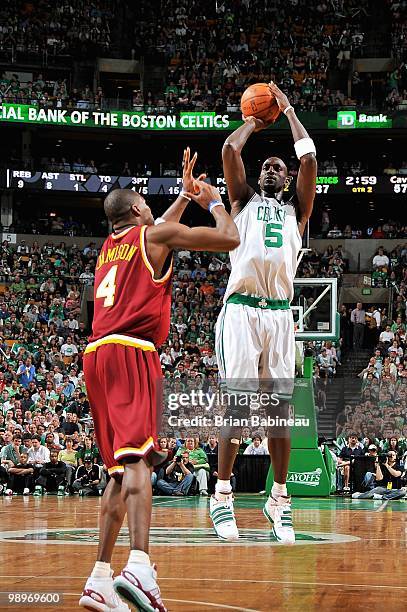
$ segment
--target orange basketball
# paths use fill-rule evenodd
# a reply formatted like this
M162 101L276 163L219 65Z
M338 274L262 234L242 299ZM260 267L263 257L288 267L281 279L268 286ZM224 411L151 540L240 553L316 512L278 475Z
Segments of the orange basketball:
M241 98L241 108L242 114L246 117L253 116L263 120L268 120L273 121L276 114L279 115L277 103L274 96L266 83L257 83L248 87L244 92Z

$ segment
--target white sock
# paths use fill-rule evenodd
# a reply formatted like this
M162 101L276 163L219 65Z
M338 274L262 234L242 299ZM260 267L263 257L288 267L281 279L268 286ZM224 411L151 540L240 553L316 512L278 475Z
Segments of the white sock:
M224 480L218 479L215 486L215 493L231 494L232 490L230 480Z
M111 568L110 563L103 562L99 561L96 561L93 570L91 574L91 577L98 578L103 578L110 577L111 575Z
M144 564L151 565L149 557L149 555L143 551L139 550L131 550L129 555L128 564L135 563L139 563Z
M282 484L275 482L274 482L272 487L271 494L274 497L283 496L287 496L287 489L286 484Z

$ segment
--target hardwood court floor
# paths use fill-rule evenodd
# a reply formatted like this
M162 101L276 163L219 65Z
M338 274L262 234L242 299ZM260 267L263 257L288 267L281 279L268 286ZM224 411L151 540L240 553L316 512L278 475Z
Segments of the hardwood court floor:
M213 535L208 518L208 499L159 497L154 500L151 559L158 564L160 587L169 611L192 612L234 610L250 612L276 610L302 611L353 610L406 610L407 606L406 501L387 502L366 500L295 498L293 502L297 541L294 547L283 547L270 540L268 524L261 512L264 499L258 495L239 495L236 504L236 512L242 536L239 542L229 545L217 540ZM0 591L42 591L63 593L64 603L58 606L36 607L37 610L79 610L77 602L84 583L93 565L96 547L99 498L59 498L50 496L42 498L0 498ZM128 556L126 529L124 528L114 555L113 566L119 572ZM3 594L0 609L32 609L28 606L6 607Z

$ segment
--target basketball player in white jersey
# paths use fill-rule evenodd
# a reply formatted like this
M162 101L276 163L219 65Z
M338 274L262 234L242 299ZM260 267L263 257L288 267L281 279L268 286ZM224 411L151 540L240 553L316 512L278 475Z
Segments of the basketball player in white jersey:
M220 376L226 383L229 391L237 392L237 399L242 392L243 378L252 393L266 384L276 385L272 392L278 393L280 413L287 414L288 400L292 395L295 371L295 348L294 325L290 304L292 299L297 257L302 244L302 235L312 211L316 187L317 162L314 143L297 117L285 94L274 83L269 84L280 109L286 116L291 128L296 153L300 163L296 187L296 202L283 203L283 193L287 178L287 167L281 159L272 156L263 162L259 179L259 194L247 183L241 152L251 134L265 128L267 123L253 117L246 118L245 123L226 139L222 152L224 173L232 209L232 216L240 234L240 246L230 253L231 271L222 309L216 327L216 347ZM272 526L274 535L280 543L293 544L295 539L291 515L291 500L287 494L286 481L290 452L290 435L287 429L268 431L268 446L274 473L274 484L263 511ZM238 532L234 515L230 478L240 442L241 428L232 426L222 430L219 442L218 478L214 494L210 501L210 513L217 535L224 540L237 540ZM235 411L229 407L233 416L243 415L235 402Z

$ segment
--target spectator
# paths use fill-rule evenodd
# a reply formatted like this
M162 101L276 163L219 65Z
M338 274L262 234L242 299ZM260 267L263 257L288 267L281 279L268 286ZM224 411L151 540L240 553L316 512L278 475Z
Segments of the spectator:
M365 476L365 482L368 489L365 493L356 492L351 497L361 499L400 499L406 496L406 490L401 488L401 477L403 470L402 466L397 461L397 454L393 451L388 451L386 459L384 463L380 463L376 458L375 466L376 470L374 474L369 472Z
M25 362L26 363L20 365L17 371L17 376L21 385L25 388L29 387L29 383L33 382L35 378L36 369L34 365L32 365L32 361L30 357L28 357Z
M78 467L73 485L73 489L78 492L80 496L92 496L101 495L103 490L101 487L101 477L100 468L97 464L93 463L90 457L85 457L84 464Z
M323 378L332 377L334 373L334 363L333 359L332 354L328 354L327 349L323 347L320 354L317 357L317 363L319 367L321 374L323 371Z
M35 489L33 495L36 496L40 496L44 493L44 489L47 493L56 492L60 496L65 495L66 473L66 466L63 462L58 460L58 450L51 450L50 455L50 461L45 463L39 472L39 476L36 481Z
M29 463L33 465L36 469L36 477L38 477L39 471L44 465L50 461L50 450L45 446L41 445L41 437L38 435L33 435L32 438L32 447L28 451L28 457Z
M62 461L66 466L66 479L68 487L68 491L72 493L73 489L72 487L75 474L78 465L77 452L73 448L73 439L67 436L65 439L66 448L59 451L58 456L58 461Z
M363 447L359 444L357 436L354 432L348 436L348 445L343 447L339 455L338 466L343 474L344 481L343 492L350 492L349 482L350 472L350 465L353 457L363 456L364 452Z
M355 309L352 310L351 317L351 321L353 324L353 346L356 351L363 348L364 333L365 329L366 319L366 314L362 303L358 302Z
M34 489L34 466L28 462L28 456L27 452L20 452L20 462L16 465L9 468L9 483L8 494L19 493L25 495L29 495Z
M244 454L245 450L251 445L252 441L251 433L249 428L245 427L242 429L242 433L239 448L239 454Z
M194 438L188 437L185 441L185 447L181 447L177 452L176 456L181 455L184 451L188 451L189 457L189 462L194 466L194 474L198 484L200 496L208 496L208 479L209 467L208 458L204 450L196 446Z
M387 348L389 348L390 344L393 342L394 338L394 333L391 329L391 325L387 325L384 331L381 332L379 337L379 341Z
M248 445L243 454L246 455L269 455L268 449L262 444L262 437L258 434L254 434L252 437L252 442Z
M384 251L383 247L379 247L378 252L373 258L373 259L372 263L375 270L385 268L387 269L389 265L389 258L385 253L384 255Z
M157 489L166 495L175 495L184 496L188 495L192 484L194 480L194 466L189 460L189 452L185 449L181 454L177 454L168 464L164 471L164 477L157 480Z
M9 443L4 445L1 451L1 462L2 466L8 470L13 467L21 463L21 453L27 452L27 448L22 445L22 437L20 433L15 433ZM5 434L4 439L6 443L8 438ZM10 495L9 490L5 493Z

